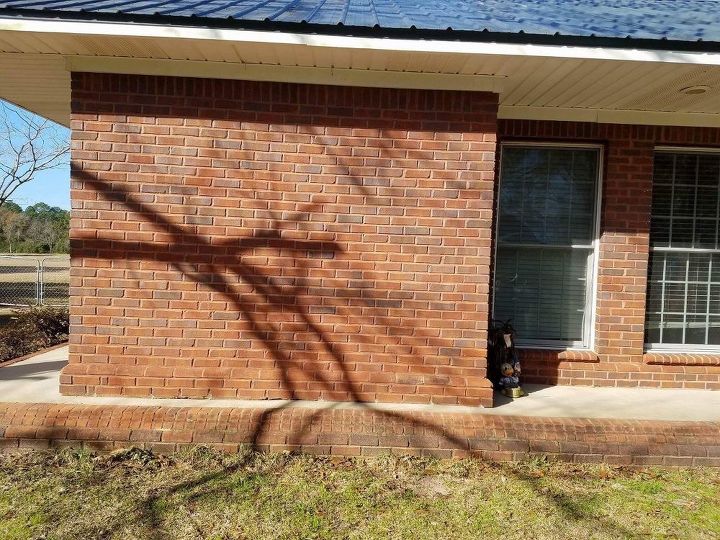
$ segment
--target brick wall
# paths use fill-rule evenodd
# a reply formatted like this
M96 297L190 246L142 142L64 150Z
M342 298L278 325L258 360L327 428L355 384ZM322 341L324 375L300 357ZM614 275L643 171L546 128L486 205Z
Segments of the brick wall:
M598 386L639 386L720 389L720 356L704 355L687 355L643 354L645 303L648 265L653 153L655 145L682 145L720 148L720 129L642 126L509 120L499 122L498 134L501 139L550 140L572 142L585 141L605 145L599 256L599 267L594 352L524 350L522 354L525 380L547 384L590 384Z
M485 373L497 100L492 93L374 89L179 78L72 73L72 256L70 364L61 373L62 393L169 397L278 398L492 404L492 397Z
M66 394L190 397L282 398L492 404L485 364L496 125L501 138L599 142L605 146L595 345L593 351L522 351L527 382L616 386L659 386L720 389L720 356L642 354L653 149L658 144L720 146L720 130L538 121L496 121L496 97L485 93L375 89L175 78L74 73L73 78L73 126L72 316L71 363L62 374L61 389Z

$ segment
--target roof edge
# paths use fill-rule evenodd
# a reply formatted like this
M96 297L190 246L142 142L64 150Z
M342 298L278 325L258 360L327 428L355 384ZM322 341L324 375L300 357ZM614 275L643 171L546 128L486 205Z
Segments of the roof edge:
M532 45L586 47L598 47L614 49L637 49L685 52L720 52L720 41L693 41L675 40L664 38L656 39L628 37L624 38L554 34L544 34L496 32L487 30L478 31L456 30L449 28L445 30L424 29L415 27L403 28L372 27L322 24L303 22L297 23L293 22L241 20L232 18L220 19L192 16L146 15L123 13L104 13L81 11L70 11L0 8L0 16L9 18L79 22L94 22L206 28L213 29L245 30L352 37L362 37L416 40L433 40L520 45Z

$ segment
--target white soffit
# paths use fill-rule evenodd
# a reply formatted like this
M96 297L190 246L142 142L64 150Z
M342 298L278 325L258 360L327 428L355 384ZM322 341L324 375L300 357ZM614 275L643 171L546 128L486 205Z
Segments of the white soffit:
M720 127L720 54L637 50L367 38L125 24L7 19L0 18L0 97L68 125L70 104L69 71L155 74L385 87L453 89L498 92L501 118L565 120ZM704 94L683 94L682 89L699 85L709 88Z

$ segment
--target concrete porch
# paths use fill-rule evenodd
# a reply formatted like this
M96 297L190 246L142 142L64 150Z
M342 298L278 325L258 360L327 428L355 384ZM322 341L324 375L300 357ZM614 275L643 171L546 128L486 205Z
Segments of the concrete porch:
M64 396L59 393L59 372L68 360L68 346L45 352L23 361L0 368L0 403L30 403L109 406L144 406L257 409L266 410L291 408L396 411L409 411L447 413L462 413L478 415L635 420L713 422L720 421L720 393L702 390L651 389L640 388L615 388L525 385L528 396L515 400L509 399L498 393L495 397L496 406L492 408L414 404L344 403L322 401L250 400L226 399L168 399L74 396Z

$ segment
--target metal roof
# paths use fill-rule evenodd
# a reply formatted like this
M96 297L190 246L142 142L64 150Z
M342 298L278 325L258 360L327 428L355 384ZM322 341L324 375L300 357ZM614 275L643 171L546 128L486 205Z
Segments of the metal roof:
M610 46L622 46L628 39L647 41L650 47L669 48L681 43L704 49L714 42L713 49L720 43L720 11L717 0L398 0L7 0L0 0L0 16L56 17L201 26L241 27L323 32L393 34L401 31L419 37L435 37L440 33L450 39L489 39L488 35L516 36L516 40L532 42L548 38L556 41L571 38L614 41Z

